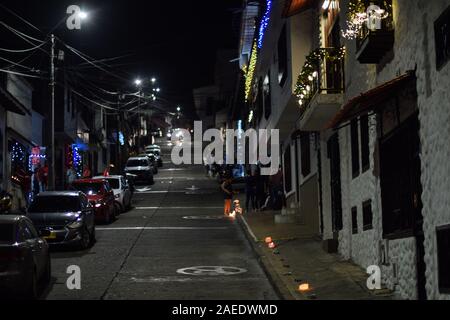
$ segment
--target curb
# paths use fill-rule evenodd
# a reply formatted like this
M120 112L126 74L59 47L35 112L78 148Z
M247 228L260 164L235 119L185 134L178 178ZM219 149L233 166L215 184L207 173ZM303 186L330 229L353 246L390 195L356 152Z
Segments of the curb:
M261 247L258 246L258 241L254 234L248 225L244 217L238 215L238 219L239 224L243 231L249 243L257 257L259 263L278 296L282 300L298 300L290 291L278 274L269 259L263 251Z

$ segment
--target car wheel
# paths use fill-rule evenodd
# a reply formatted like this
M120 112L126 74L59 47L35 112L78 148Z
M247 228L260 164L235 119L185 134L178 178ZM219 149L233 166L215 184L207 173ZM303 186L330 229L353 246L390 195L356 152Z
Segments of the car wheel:
M38 297L38 278L36 270L36 268L35 267L31 276L30 281L27 287L28 288L26 292L25 293L25 297L30 300L36 300Z
M50 282L51 278L51 259L49 254L48 257L45 272L43 278L43 280L44 284L48 284Z
M92 229L90 236L90 242L89 246L91 247L95 244L96 240L96 232L95 225Z
M82 232L79 246L81 250L86 250L91 242L91 236L89 233L89 232L86 227L85 227Z
M108 212L108 213L104 219L103 222L105 224L110 224L111 222L111 212Z

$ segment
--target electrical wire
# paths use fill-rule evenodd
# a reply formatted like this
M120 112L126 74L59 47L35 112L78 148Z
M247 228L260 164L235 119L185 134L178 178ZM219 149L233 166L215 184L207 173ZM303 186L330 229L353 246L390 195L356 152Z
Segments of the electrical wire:
M24 39L26 38L33 41L40 43L44 43L45 41L37 39L22 32L6 24L5 22L1 21L0 20L0 25L4 26L7 29L13 33L23 38Z
M100 70L118 79L126 81L130 81L127 79L118 75L113 73L113 72L107 70L96 63L94 62L95 60L76 49L67 44L59 39L58 39L63 45L75 54L88 63Z
M18 75L31 78L45 79L48 80L48 78L40 76L33 75L27 74L20 72L12 71L10 70L0 69L0 72L2 72L4 73Z
M43 73L43 71L30 67L24 65L2 57L0 57L0 61L1 60L8 62L10 65L20 67L28 70L32 72L41 73Z
M46 42L45 42L41 44L32 48L22 49L15 50L13 49L0 48L0 52L1 51L12 53L23 53L32 51L37 50L46 44Z
M42 34L42 31L30 22L19 15L13 11L2 4L0 2L0 7L1 7L8 12L26 24Z

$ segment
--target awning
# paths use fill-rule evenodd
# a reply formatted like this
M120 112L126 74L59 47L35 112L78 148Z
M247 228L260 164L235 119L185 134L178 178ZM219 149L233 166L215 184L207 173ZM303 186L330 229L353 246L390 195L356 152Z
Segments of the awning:
M409 71L403 75L382 84L348 101L329 123L326 127L326 129L334 128L343 123L351 120L359 116L377 108L381 103L394 96L398 91L400 89L416 78L414 71Z
M0 103L6 110L22 115L31 114L13 95L4 89L0 87Z
M287 0L285 6L285 8L283 14L284 17L289 17L295 15L312 8L316 5L318 1L316 0Z

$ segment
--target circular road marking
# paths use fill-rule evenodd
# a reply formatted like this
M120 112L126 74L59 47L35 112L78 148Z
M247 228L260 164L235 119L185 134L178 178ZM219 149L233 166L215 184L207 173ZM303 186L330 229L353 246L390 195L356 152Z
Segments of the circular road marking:
M196 266L192 267L177 269L177 273L186 275L203 276L229 276L241 274L247 272L247 270L242 268L225 266Z

